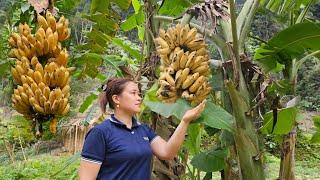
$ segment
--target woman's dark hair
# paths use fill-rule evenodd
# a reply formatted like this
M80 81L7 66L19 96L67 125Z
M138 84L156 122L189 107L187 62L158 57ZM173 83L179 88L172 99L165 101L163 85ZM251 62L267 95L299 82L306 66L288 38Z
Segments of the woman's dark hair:
M100 108L103 113L106 111L106 105L109 104L109 107L113 109L114 109L114 105L115 105L112 99L112 96L115 95L119 95L122 93L128 82L134 82L132 79L128 78L112 78L108 80L107 83L102 86L102 91L99 96L99 102Z

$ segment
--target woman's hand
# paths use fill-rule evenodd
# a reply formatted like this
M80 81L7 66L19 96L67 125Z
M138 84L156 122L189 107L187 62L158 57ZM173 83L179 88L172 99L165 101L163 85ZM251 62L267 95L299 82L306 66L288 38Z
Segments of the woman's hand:
M187 111L186 112L183 117L182 120L187 123L189 123L194 120L198 118L204 109L205 107L206 100L203 100L199 105L194 108Z

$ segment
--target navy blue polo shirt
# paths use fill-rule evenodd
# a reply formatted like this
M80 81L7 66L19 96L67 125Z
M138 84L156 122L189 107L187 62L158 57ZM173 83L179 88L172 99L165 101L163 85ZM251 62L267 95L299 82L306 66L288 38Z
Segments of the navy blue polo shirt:
M139 122L134 118L132 120L132 128L130 129L124 124L111 115L111 117L93 128L87 133L81 155L82 160L94 163L101 164L101 167L98 174L97 179L130 179L149 180L151 177L151 166L152 150L150 145L152 141L157 136L153 130L146 125Z

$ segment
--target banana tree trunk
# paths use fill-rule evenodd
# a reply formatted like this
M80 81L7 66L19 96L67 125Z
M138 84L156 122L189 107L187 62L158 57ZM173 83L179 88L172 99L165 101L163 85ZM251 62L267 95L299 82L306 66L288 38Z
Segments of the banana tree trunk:
M262 158L262 153L260 149L259 143L259 139L254 126L252 122L252 118L250 114L246 114L249 109L249 106L243 98L243 94L240 94L236 89L232 81L227 81L227 86L232 104L233 110L233 114L235 118L235 123L236 127L235 129L234 136L235 144L239 158L241 174L243 179L245 180L249 179L260 180L266 179L264 177L264 172Z
M295 157L294 159L295 151L296 135L296 131L294 128L289 134L284 137L284 141L281 146L281 161L279 175L279 180L294 180L295 178L294 171Z

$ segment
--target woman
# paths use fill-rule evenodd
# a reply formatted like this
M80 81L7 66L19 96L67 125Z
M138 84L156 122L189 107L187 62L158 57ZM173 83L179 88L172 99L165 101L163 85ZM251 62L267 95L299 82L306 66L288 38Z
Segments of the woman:
M131 80L126 78L116 78L108 81L99 98L101 111L105 112L107 103L114 110L114 114L107 120L91 129L86 138L81 155L80 169L79 174L81 180L102 179L120 179L149 180L151 176L150 163L153 154L159 158L165 160L169 160L174 158L178 152L184 140L188 125L193 120L199 117L205 106L205 102L203 102L196 107L186 112L183 117L180 123L173 134L167 142L155 134L153 130L146 125L141 123L135 118L135 114L140 112L140 105L142 100L139 89L137 84Z

